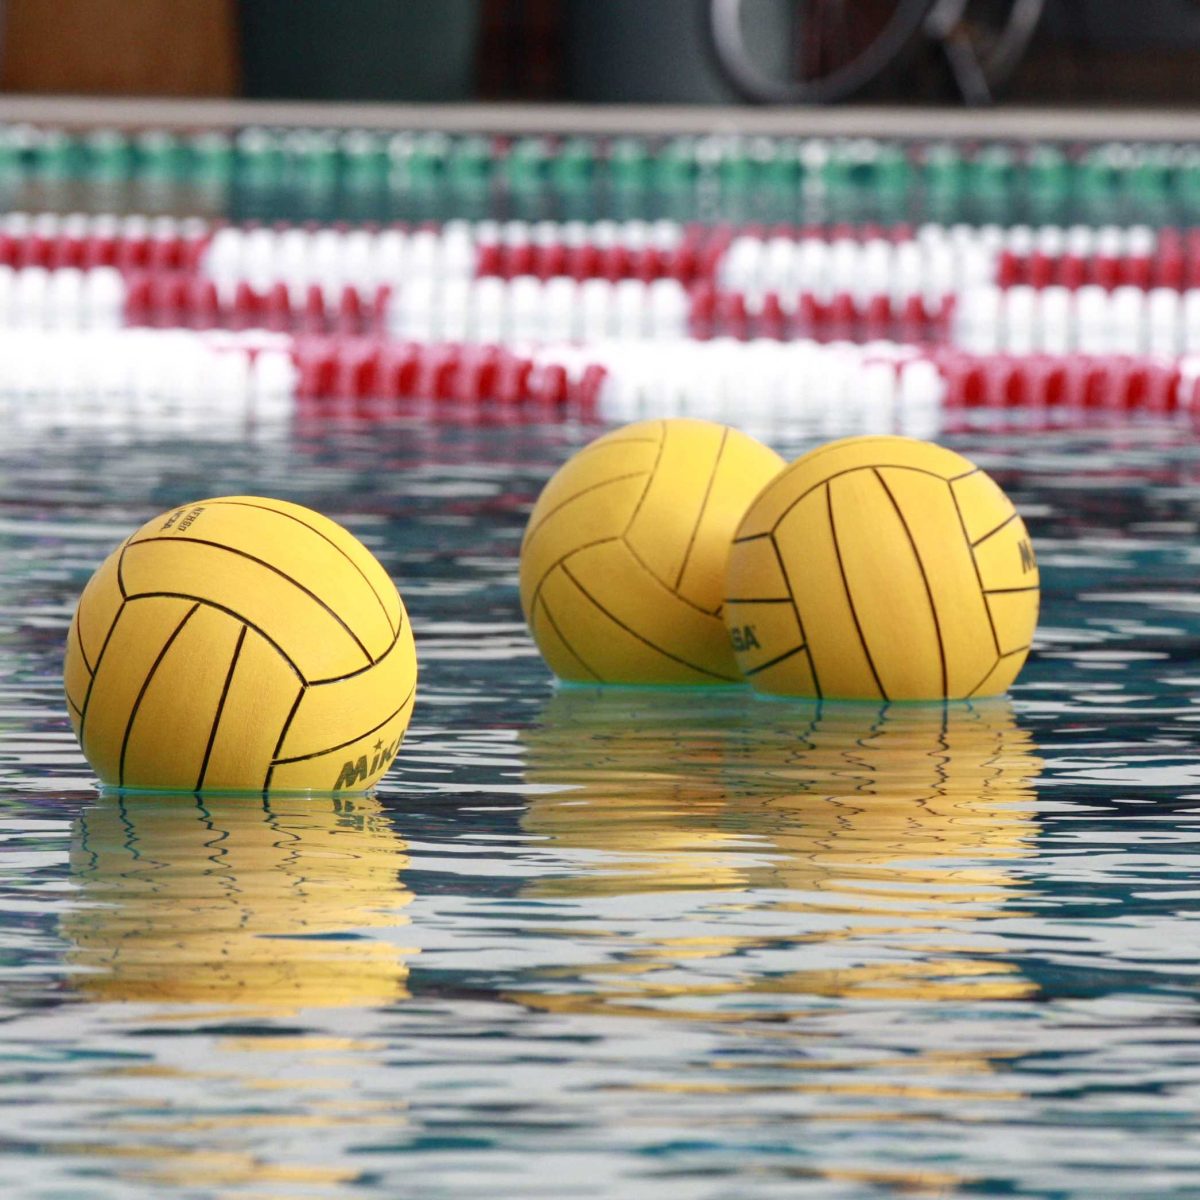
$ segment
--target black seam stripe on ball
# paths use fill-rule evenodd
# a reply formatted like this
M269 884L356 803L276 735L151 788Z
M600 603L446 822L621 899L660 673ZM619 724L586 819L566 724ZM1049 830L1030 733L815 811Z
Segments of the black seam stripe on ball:
M123 577L123 572L124 556L126 551L131 543L132 535L120 544L117 553L116 578L119 591L123 600L128 599Z
M802 500L822 486L827 486L834 480L848 474L867 469L885 469L904 470L928 476L944 483L951 483L980 472L978 468L950 479L934 471L902 463L873 463L869 464L858 464L824 477L801 494L793 498L766 533L773 534L784 519Z
M735 682L738 677L719 673L692 663L658 646L619 619L595 599L571 573L564 562L562 569L566 576L584 596L589 601L602 613L617 626L644 644L665 657L703 675L724 681Z
M883 685L872 656L857 613L852 594L845 572L837 531L834 513L831 487L828 480L825 485L827 498L827 513L837 564L849 610L870 670L882 699L888 701L889 697Z
M753 668L742 671L745 677L749 678L780 663L807 649L806 644L801 644L768 661Z
M124 584L122 572L125 552L132 541L133 535L129 535L119 546L115 552L117 556L116 569L116 578L118 589L122 599L122 603L118 608L105 636L105 644L112 631L112 627L120 613L125 603L129 598ZM79 618L77 611L75 622L80 635L80 648L83 652L83 644ZM91 669L90 673L94 676L96 670L99 666L99 655L96 664ZM86 653L84 653L85 666L87 662Z
M648 473L647 482L637 503L621 536L627 535L638 516L662 459L669 430L669 427L665 421L659 421L659 427L661 432L655 460Z
M219 500L206 502L210 505L220 505L252 508L279 516L297 523L326 542L346 560L362 578L379 604L389 628L393 635L399 631L393 622L384 600L362 568L345 550L323 532L296 515L264 505L251 504L245 501ZM403 627L403 608L401 605L399 619L400 627Z
M288 582L307 595L333 618L345 631L358 647L370 665L374 660L365 646L343 618L329 605L303 584L279 568L245 551L199 538L179 536L146 538L138 542L139 546L153 544L157 542L184 543L206 546L215 550L241 557L273 573Z
M1020 516L1015 509L1007 518L994 528L983 535L974 541L970 543L973 550L995 535L1000 532Z
M380 665L396 648L403 632L403 626L394 633L391 643L386 647L375 660L351 671L334 677L327 677L306 681L308 687L316 687L344 681L365 673Z
M281 727L272 756L272 763L277 759L282 750L283 745L292 723L297 713L301 702L307 690L307 685L302 683L298 691L290 709ZM273 767L269 763L264 784L265 790L269 785Z
M551 518L557 514L564 508L584 496L596 490L619 482L644 476L646 472L640 470L608 478L584 488L558 503L555 507L541 516L536 524L528 528L525 533L522 545L524 549Z
M1040 590L1039 585L1006 588L999 588L983 589L983 595L1008 594L1013 594L1031 592L1036 592Z
M680 594L658 576L656 572L644 561L629 541L623 535L619 540L621 544L630 554L633 560L650 576L654 583L660 587L672 597L704 616L715 617L717 612L706 610L686 597Z
M965 695L964 699L971 699L980 688L984 685L1004 659L1018 654L1030 652L1031 645L1026 645L1007 652L999 653L980 681Z
M70 707L76 714L82 718L83 712L81 708L74 701L68 693L66 697Z
M604 537L569 550L546 568L533 591L529 607L531 612L540 598L542 588L546 580L555 569L563 565L571 557L586 550L611 543L617 543L624 544L619 534Z
M84 646L80 625L79 615L77 611L75 618L73 619L71 628L74 633L85 669L90 677L94 675L94 670L91 665Z
M199 610L201 604L196 602L183 617L161 647L142 682L129 714L122 739L118 772L118 784L123 787L125 780L125 766L127 751L134 723L142 701L152 679L174 642L193 615Z
M263 638L280 656L298 678L302 685L307 686L307 681L298 666L274 639L259 626L251 622L235 610L205 597L187 593L162 591L151 591L130 596L130 602L145 599L155 598L178 599L195 602L223 613L242 623Z
M568 651L584 669L588 673L599 683L605 682L601 675L592 668L568 640L557 623L544 599L539 598L539 604L542 611L555 633Z
M900 506L879 470L872 467L873 472L887 495L904 530L922 578L935 630L938 646L943 697L948 694L948 670L947 659L940 621L930 581L911 530Z
M678 574L672 589L677 593L684 575L710 498L722 457L726 447L730 431L729 427L724 427L714 461L708 477L702 500L697 513Z
M325 747L307 754L284 758L274 758L271 764L271 768L311 760L343 749L377 732L398 716L414 702L415 686L407 694L405 700L390 714L373 727L358 733L353 737L341 743Z
M962 532L964 538L970 547L969 531L955 489L950 486L949 491ZM989 606L985 601L985 607L996 653L1001 655L1001 646L994 619ZM972 547L970 554L971 560L981 595L985 593L983 577Z
M202 762L195 787L198 792L202 788L216 738L218 728L244 642L248 631L247 626L242 624L214 715Z
M94 671L89 681L82 708L80 712L81 722L79 734L80 745L83 746L84 735L87 715L96 678L116 627L127 606L128 600L123 600L114 616L97 657Z
M807 657L815 691L819 700L823 694L813 655L806 632L802 616L792 588L788 571L778 544L773 534L765 534L769 541L779 568L780 574L788 593Z
M724 604L794 604L793 600L787 597L782 598L778 597L769 598L747 597L727 597Z
M975 695L986 683L996 670L1002 660L1001 656L997 655L978 682L963 696L963 699L968 700L972 699Z

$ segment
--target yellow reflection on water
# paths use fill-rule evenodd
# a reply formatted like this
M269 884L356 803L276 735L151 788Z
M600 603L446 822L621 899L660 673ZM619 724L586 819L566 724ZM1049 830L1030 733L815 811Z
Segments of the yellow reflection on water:
M92 999L226 1006L265 1015L281 1015L303 1009L379 1004L406 996L408 949L368 933L405 924L403 908L412 898L400 875L407 863L406 847L374 798L125 796L105 794L78 819L72 840L71 867L80 902L62 919L62 932L75 946L68 960L78 969L74 984Z
M675 1019L736 1022L799 1013L780 997L847 997L933 1001L1016 999L1034 990L986 935L988 921L1013 913L1023 891L1014 866L1031 853L1037 830L1032 783L1043 765L1007 700L941 706L777 703L727 695L693 700L668 693L573 690L556 692L526 738L529 781L535 784L524 826L580 865L578 870L532 883L528 894L565 899L696 890L699 909L675 920L647 921L619 952L590 967L583 978L547 977L546 993L522 993L522 1001L556 1010L653 1014Z
M347 1155L369 1127L394 1127L405 1120L403 1104L362 1095L360 1079L379 1059L376 1010L407 997L409 950L401 937L411 893L402 881L408 849L375 798L104 796L78 818L70 854L77 904L61 918L61 932L70 942L71 983L85 999L108 1006L106 1019L137 1030L139 1051L153 1050L158 1061L110 1069L114 1099L72 1152L123 1164L119 1173L144 1185L209 1189L257 1187L246 1195L341 1197L359 1176ZM187 1023L193 1038L157 1037L166 1023ZM246 1026L226 1033L204 1029L208 1022Z

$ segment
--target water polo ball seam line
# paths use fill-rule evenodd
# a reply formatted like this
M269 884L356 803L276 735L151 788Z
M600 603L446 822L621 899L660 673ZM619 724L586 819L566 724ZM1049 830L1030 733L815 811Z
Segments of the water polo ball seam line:
M214 715L205 751L195 787L198 792L203 786L220 722L237 665L247 635L247 626L242 623Z
M949 491L964 539L970 548L970 538L965 519L954 487L950 486ZM996 653L1000 654L1001 648L995 621L990 608L985 599L985 607ZM972 548L969 555L975 572L978 587L982 596L985 592L983 580L978 561Z
M974 541L969 543L973 551L976 548L1004 529L1015 520L1019 519L1019 513L1014 509L1012 513L1003 521L998 525Z
M742 674L748 679L792 657L796 654L807 650L807 646L804 642L795 647L755 667L743 670Z
M551 518L560 512L564 508L584 496L598 489L623 481L640 477L647 474L645 471L635 471L606 479L582 489L556 504L552 509L541 516L535 525L531 525L526 531L522 543L523 552L532 540Z
M716 478L731 430L727 425L722 431L722 435L704 492L672 591L678 594L708 504L712 493Z
M845 571L837 532L830 481L825 481L828 520L836 559L847 603L860 643L881 698L886 702L890 699L880 677L865 637L854 602L853 597Z
M618 540L629 552L634 561L650 576L654 583L663 589L672 597L704 616L712 618L718 617L721 608L714 611L704 609L699 605L670 587L641 557L634 546L622 535Z
M389 630L394 634L398 632L397 626L393 622L384 600L363 569L344 548L340 547L330 537L314 526L295 515L285 511L243 501L218 499L207 503L211 505L218 505L250 508L274 514L295 522L325 541L347 561L361 577L377 600L388 624ZM399 624L402 628L404 621L404 610L401 603L399 614Z
M824 697L813 654L807 636L802 615L792 587L789 574L783 557L773 533L764 534L769 541L779 569L781 577L787 589L808 662L818 700Z
M373 661L342 675L304 681L308 687L318 687L333 683L341 682L369 672L375 667L380 666L398 646L404 630L403 624L400 629L394 632L391 643Z
M1031 648L1031 643L1010 651L998 653L991 665L980 680L963 698L970 701L994 673L999 665L1005 659L1021 653L1027 653Z
M878 469L873 468L873 472L879 481L894 509L907 538L922 579L935 629L938 645L943 698L948 694L948 665L942 630L930 580L913 535L901 507Z
M736 682L736 676L724 675L706 668L698 666L660 647L627 625L596 600L571 573L564 562L562 568L564 574L584 596L589 601L602 613L617 626L659 654L700 674L729 682Z
M789 597L774 597L770 598L760 597L727 597L724 602L725 605L738 604L794 604L794 601Z
M123 576L124 556L133 539L133 535L131 535L122 542L117 551L117 560L116 575L118 588L123 600L127 600L128 597Z
M992 662L975 685L963 695L962 699L966 701L973 699L978 691L985 685L995 672L999 666L1002 660L1002 656L998 652Z
M871 463L852 466L823 478L790 501L771 527L766 533L772 535L776 532L780 524L799 503L822 486L830 483L835 479L857 471L883 469L908 470L931 477L948 484L979 472L978 468L949 480L943 475L923 468L901 463Z
M128 603L134 603L140 600L153 598L176 599L195 602L219 611L240 622L264 639L280 656L305 687L308 683L298 666L276 641L259 626L249 620L233 609L205 597L187 593L163 591L153 591L135 594L129 598Z
M542 588L547 578L552 574L554 570L564 565L567 560L575 555L589 549L611 543L617 543L624 544L620 535L611 535L574 548L563 555L548 566L537 583L530 601L529 607L531 612L541 596Z
M277 575L305 594L333 618L335 622L343 628L367 660L369 664L373 664L374 660L366 647L346 622L332 607L304 585L278 567L245 551L201 538L182 536L172 536L142 539L137 545L147 545L161 542L198 544L243 558Z
M294 719L298 711L301 702L307 691L307 685L303 680L286 717L281 726L272 755L271 760L268 764L263 786L264 791L268 790L276 759L282 751L282 747Z
M83 745L87 715L94 686L107 649L116 627L128 603L128 599L123 599L114 616L96 659L95 669L89 682L82 709L80 714L81 720L79 735L80 744Z
M377 732L398 716L413 703L415 696L415 683L409 690L403 702L395 710L376 725L339 744L325 747L311 753L287 758L273 758L271 768L312 760L343 749Z
M94 669L91 664L89 659L82 639L81 624L78 609L72 621L71 630L74 634L85 669L90 677L94 676Z
M562 632L544 599L538 598L538 603L554 631L568 651L597 682L604 683L603 677L591 667L589 663L578 653Z
M127 751L135 720L145 695L159 667L177 638L201 605L198 601L188 611L179 622L160 648L156 656L142 682L127 719L121 745L118 767L118 786L124 786Z
M620 536L623 540L628 534L640 512L662 459L669 429L666 421L659 421L660 437L654 462L647 475L646 484L635 506L625 527Z
M1040 585L1036 585L1018 587L982 589L983 595L1010 594L1016 594L1040 591Z

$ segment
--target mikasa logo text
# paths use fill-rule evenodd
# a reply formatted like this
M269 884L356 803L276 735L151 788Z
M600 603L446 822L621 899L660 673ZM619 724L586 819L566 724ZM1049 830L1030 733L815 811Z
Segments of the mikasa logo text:
M392 743L384 745L381 738L375 745L373 755L369 760L367 755L362 755L356 760L347 760L343 765L332 790L341 790L366 780L370 776L389 765L398 752L402 739L398 737Z
M174 512L163 524L160 528L160 532L173 528L178 533L184 532L204 512L204 506L196 506L189 511L181 509Z

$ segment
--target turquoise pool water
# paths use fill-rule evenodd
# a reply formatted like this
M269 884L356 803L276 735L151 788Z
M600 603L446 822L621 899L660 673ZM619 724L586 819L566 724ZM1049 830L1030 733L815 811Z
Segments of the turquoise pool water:
M1200 453L1190 435L1155 428L951 439L999 478L1025 513L1039 552L1046 595L1037 649L1010 700L947 708L824 707L757 699L746 692L556 691L523 629L514 580L523 519L547 473L593 430L408 427L319 431L10 431L0 457L0 1183L6 1200L153 1198L621 1198L1200 1197L1200 598ZM376 799L250 801L100 796L75 748L60 697L61 644L77 593L96 564L132 526L178 501L239 490L295 498L349 524L396 576L413 617L424 674L407 747Z

